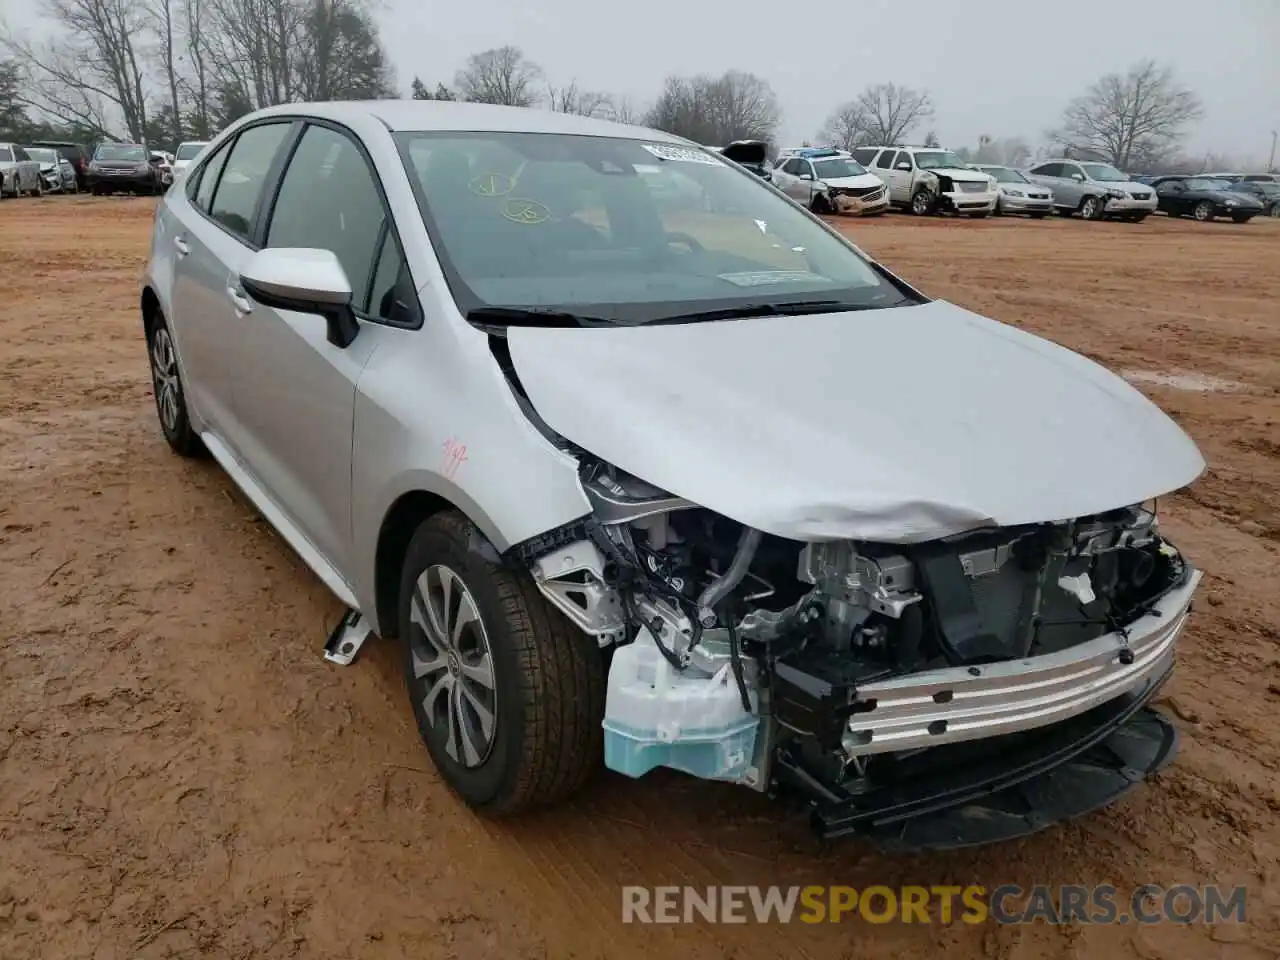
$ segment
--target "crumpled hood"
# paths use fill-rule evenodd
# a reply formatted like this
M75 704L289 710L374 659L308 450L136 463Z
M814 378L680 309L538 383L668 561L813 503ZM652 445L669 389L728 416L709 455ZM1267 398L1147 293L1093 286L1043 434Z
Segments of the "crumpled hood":
M859 312L645 327L574 329L509 327L508 336L513 366L536 411L551 428L579 446L652 484L767 533L804 541L846 538L885 542L918 542L982 526L1065 520L1139 502L1190 484L1206 466L1195 444L1173 421L1124 380L1065 348L941 301L916 306Z

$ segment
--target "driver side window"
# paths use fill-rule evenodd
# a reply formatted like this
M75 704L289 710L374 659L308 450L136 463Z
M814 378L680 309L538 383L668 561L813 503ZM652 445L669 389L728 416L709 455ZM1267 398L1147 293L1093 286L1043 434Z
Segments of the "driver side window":
M352 305L358 312L372 318L396 322L405 312L393 310L396 300L414 299L400 247L380 193L375 174L356 143L346 134L325 126L313 125L306 128L285 170L271 212L265 243L266 247L318 247L332 251L341 264L352 289Z

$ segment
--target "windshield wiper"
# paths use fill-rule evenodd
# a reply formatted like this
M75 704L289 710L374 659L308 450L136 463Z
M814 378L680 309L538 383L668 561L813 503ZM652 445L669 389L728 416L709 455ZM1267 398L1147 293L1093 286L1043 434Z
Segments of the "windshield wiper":
M790 316L827 313L865 311L903 306L915 303L913 299L902 297L890 302L855 302L836 300L791 301L774 303L756 303L718 309L692 312L662 317L649 321L645 325L688 323L776 316Z
M581 315L566 311L550 308L526 307L487 306L474 308L467 312L466 319L472 323L496 325L521 325L551 327L583 327L616 326L616 322L604 318Z

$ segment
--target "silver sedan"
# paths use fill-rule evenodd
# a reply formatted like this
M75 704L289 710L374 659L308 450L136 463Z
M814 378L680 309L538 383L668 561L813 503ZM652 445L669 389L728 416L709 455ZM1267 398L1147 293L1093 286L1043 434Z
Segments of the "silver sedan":
M1025 214L1035 219L1043 218L1053 210L1053 196L1050 188L1032 182L1018 170L1000 165L977 165L977 169L994 177L998 183L999 195L993 212L997 215Z

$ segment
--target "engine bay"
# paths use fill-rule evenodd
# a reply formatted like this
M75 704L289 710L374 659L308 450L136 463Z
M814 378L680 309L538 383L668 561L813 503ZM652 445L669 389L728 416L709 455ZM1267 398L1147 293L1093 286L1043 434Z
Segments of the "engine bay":
M1112 635L1118 639L1107 657L1123 667L1134 662L1126 630L1187 577L1189 567L1158 531L1154 505L1136 505L1066 522L984 530L906 546L843 541L801 543L762 533L667 493L585 455L580 475L594 514L585 521L521 548L543 594L577 626L613 652L605 729L619 716L618 731L637 750L612 766L636 776L657 764L770 790L779 756L825 788L849 788L878 756L896 753L857 720L878 707L859 692L902 678L958 669L977 676L990 665L1038 661ZM950 690L935 692L923 710L948 702ZM694 760L680 758L682 744L700 750ZM942 718L927 729L946 734L948 721Z

